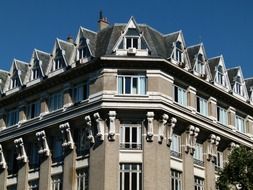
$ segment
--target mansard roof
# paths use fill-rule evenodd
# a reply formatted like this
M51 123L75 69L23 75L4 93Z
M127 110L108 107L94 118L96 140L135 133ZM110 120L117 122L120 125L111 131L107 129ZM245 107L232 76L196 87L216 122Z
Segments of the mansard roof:
M187 48L187 50L190 61L192 68L194 67L195 61L195 57L201 50L203 53L204 59L207 60L207 56L205 51L203 43L199 43L201 44L194 45Z
M253 78L249 78L245 79L245 82L247 90L249 95L252 95L253 93Z
M65 51L65 55L64 56L66 60L68 65L71 65L73 63L74 59L73 60L73 55L75 48L74 44L63 40L57 39L57 42L58 46L60 49Z
M14 59L12 67L10 72L12 77L13 73L14 75L13 71L14 73L14 68L16 68L20 73L21 84L23 84L24 79L27 71L28 69L28 64L25 62L15 59Z
M217 56L219 57L216 57L208 59L208 63L209 65L210 71L213 77L214 79L214 77L216 73L216 71L215 73L216 69L218 66L222 58L220 57L222 56Z
M240 70L241 72L241 68L239 67L233 67L235 68L231 68L227 69L228 73L228 75L230 82L231 86L233 86L235 82L235 80L234 80L237 75Z
M45 75L47 69L51 58L50 54L42 51L40 50L35 49L34 52L35 53L36 53L38 60L41 61L41 66L43 74Z

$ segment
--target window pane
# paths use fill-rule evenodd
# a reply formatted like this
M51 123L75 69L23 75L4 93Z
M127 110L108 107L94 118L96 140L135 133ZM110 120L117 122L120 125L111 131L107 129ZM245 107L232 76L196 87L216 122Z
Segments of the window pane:
M127 42L126 46L127 50L129 48L131 48L131 38L127 38L126 40Z
M119 94L123 94L123 77L119 76L118 79L118 92Z
M129 77L125 77L125 94L131 94L131 78Z
M133 82L132 87L132 94L137 94L138 92L138 78L134 78L131 80L133 80L132 84Z
M138 38L133 38L133 48L139 49L138 48Z
M124 190L130 190L129 182L130 183L129 177L129 173L124 173L124 181L125 179L124 184Z

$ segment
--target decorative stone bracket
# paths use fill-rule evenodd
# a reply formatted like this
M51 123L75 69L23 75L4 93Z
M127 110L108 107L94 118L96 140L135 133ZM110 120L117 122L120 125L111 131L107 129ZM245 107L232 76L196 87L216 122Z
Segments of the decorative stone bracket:
M153 135L154 137L153 130L153 126L154 128L153 124L154 116L154 112L147 112L147 115L146 113L148 123L147 124L147 134L146 139L148 142L152 142L153 140Z
M207 151L207 161L210 161L215 162L215 160L217 156L217 148L219 144L220 140L220 137L213 134L211 134L208 140Z
M190 152L191 155L193 155L195 150L196 141L199 131L200 131L198 127L194 127L193 125L190 125L187 130L186 135L186 139L185 152L188 153Z
M109 127L108 140L110 141L114 141L115 139L115 133L116 129L115 124L116 115L116 111L109 111Z
M158 142L161 143L162 143L162 142L164 138L165 127L167 126L167 122L169 118L170 117L166 114L163 114L162 117L159 127L159 129L158 134L159 132L158 138Z
M39 149L38 154L47 156L47 158L50 154L50 150L47 142L45 131L43 130L44 131L37 132L36 135L38 141L39 147Z
M97 127L97 132L98 132L96 136L100 139L99 140L103 141L104 139L104 122L100 116L99 113L96 113L93 115L96 121Z
M88 133L88 137L87 137L90 142L90 143L94 144L95 142L94 135L93 137L92 127L91 120L90 116L85 116L85 119L87 128L86 129Z
M177 119L173 117L170 119L170 121L167 126L167 133L166 131L167 137L167 145L170 147L172 141L172 137L175 125L176 125L177 121Z
M0 167L1 169L5 169L7 165L6 162L3 152L2 146L0 143Z
M60 125L59 126L59 127L63 136L63 140L62 147L64 148L68 148L72 150L74 149L74 143L71 132L69 123L68 122Z
M18 162L19 161L22 161L23 163L27 163L28 160L26 152L24 147L23 140L22 138L17 138L19 139L15 139L14 142L14 143L16 147L17 153L18 154L16 158Z

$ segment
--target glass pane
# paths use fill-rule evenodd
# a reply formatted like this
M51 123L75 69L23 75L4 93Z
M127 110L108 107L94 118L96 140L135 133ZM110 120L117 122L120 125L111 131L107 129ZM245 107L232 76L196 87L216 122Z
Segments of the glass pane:
M133 78L132 81L133 79L132 90L132 94L138 94L138 78Z
M131 92L131 77L125 77L125 94L130 94Z
M123 94L123 77L119 76L118 79L118 94Z
M139 49L138 48L138 39L137 38L133 38L133 48Z
M130 190L129 182L130 183L129 177L129 173L124 173L124 180L125 178L124 185L124 190Z
M145 95L146 93L146 78L144 77L140 77L140 93L141 95Z
M126 46L127 50L129 48L131 48L131 38L127 38L126 40L127 42Z
M132 173L132 189L130 190L137 190L137 173Z

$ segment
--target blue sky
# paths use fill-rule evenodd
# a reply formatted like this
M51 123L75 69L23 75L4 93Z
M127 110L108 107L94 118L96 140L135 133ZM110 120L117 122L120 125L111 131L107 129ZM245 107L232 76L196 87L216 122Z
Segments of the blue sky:
M107 17L111 24L116 23L127 23L130 17L133 15L138 23L146 23L164 34L182 30L187 46L203 42L209 58L223 54L227 68L241 66L245 78L253 76L253 59L251 59L253 47L253 1L249 0L237 1L239 0L158 0L154 1L148 0L137 0L120 1L106 0L102 1L94 0L90 1L80 0L9 0L0 2L0 69L10 70L11 61L15 58L29 63L34 48L42 50L47 52L51 52L56 38L66 39L69 35L76 37L80 25L97 32L97 23L99 10L103 10L103 14Z

